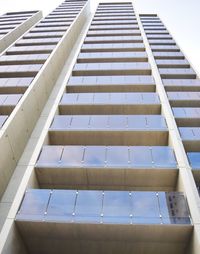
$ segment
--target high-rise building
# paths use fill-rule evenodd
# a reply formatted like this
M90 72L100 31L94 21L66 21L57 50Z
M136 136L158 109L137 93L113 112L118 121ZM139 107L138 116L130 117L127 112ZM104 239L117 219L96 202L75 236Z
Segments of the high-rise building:
M0 53L1 53L9 46L14 42L30 28L42 18L42 14L41 11L25 11L21 12L9 12L5 14L0 16Z
M162 22L156 14L139 14L134 11L133 3L129 1L100 3L93 17L89 12L89 1L67 0L28 31L0 56L0 100L1 123L0 150L1 197L0 210L1 217L0 226L0 253L41 254L87 253L106 254L110 253L137 254L200 254L200 201L198 191L200 184L200 82L195 72Z

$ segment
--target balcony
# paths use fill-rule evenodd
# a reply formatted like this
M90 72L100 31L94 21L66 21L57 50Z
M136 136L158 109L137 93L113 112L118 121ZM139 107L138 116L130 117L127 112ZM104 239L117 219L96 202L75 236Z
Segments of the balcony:
M161 78L178 79L194 79L196 78L196 74L193 69L189 68L160 68L159 70Z
M196 108L188 107L189 108L181 107L177 107L173 108L173 111L175 119L178 125L178 126L189 127L196 127L200 126L200 108Z
M135 36L140 36L141 34L139 30L128 30L122 29L124 30L107 30L88 31L87 36L120 36L125 35L132 36L130 35Z
M84 76L101 75L151 75L151 68L149 64L149 63L144 62L132 63L128 63L125 62L121 63L79 63L75 64L72 74L73 75L75 76L80 75Z
M142 43L143 41L142 37L141 36L121 35L123 36L118 35L120 36L92 36L86 37L84 42L83 47L90 47L85 45L84 44L90 44L95 43L93 44L101 43L99 44L109 43L113 44L114 43L134 43L132 44L127 44L130 46L132 45L132 48L135 48L135 43ZM112 46L111 44L110 48Z
M196 183L198 187L199 186L200 187L200 152L188 152L187 154L189 162L191 166L193 175ZM200 194L200 189L199 187L198 190Z
M0 114L3 115L7 115L11 114L11 113L21 98L22 96L22 94L0 94Z
M0 58L0 65L12 65L29 64L44 64L47 59L49 56L49 54L29 54L25 55L2 55Z
M116 53L110 52L105 52L101 53L95 52L92 52L88 53L79 53L77 60L78 63L91 63L115 62L147 62L148 60L148 58L146 52L114 52Z
M32 64L22 65L18 64L20 65L0 65L0 78L4 78L21 77L32 77L36 76L38 72L42 66L42 64Z
M184 54L183 56L182 52L153 52L154 58L157 59L185 59Z
M200 92L167 92L168 98L170 102L171 106L176 107L200 107Z
M0 94L20 93L24 93L28 87L31 83L33 79L34 78L26 78L23 77L19 78L0 78Z
M165 87L166 91L200 91L200 80L198 79L164 79L162 80Z
M111 24L107 24L103 25L91 25L89 29L89 31L96 30L94 31L103 30L139 30L139 29L138 25L126 24L115 24L109 25Z
M163 116L157 115L69 115L57 115L54 119L49 131L50 143L57 145L67 145L65 144L74 145L143 145L148 145L152 146L157 145L168 145L168 132L165 120Z
M97 189L126 189L131 188L131 189L168 190L173 190L176 185L178 174L177 164L172 147L156 146L151 147L145 146L60 146L43 146L43 147L35 167L37 177L40 187L45 188L64 188Z
M88 114L161 114L161 107L159 98L156 93L70 93L65 93L63 96L59 105L59 113L63 115L64 114L83 114L81 115Z
M187 151L193 152L200 151L200 127L180 127L179 130L182 140L186 150Z
M110 41L110 42L106 40L102 40L106 43L99 43L102 41L91 40L91 44L87 43L82 45L81 52L108 52L110 53L108 54L113 54L109 52L115 52L113 55L118 54L120 53L115 53L118 52L124 52L122 53L127 55L131 54L134 55L134 53L143 53L144 51L144 46L142 43L127 43L125 42L129 40L124 39L124 43L123 41L118 39L118 41L122 41L121 43L117 43L117 41L115 40ZM143 51L143 52L137 52L139 51ZM131 40L130 40L131 42L133 41ZM136 37L135 40L137 39ZM124 53L127 52L129 53ZM87 41L88 43L88 40Z
M190 68L190 65L186 59L177 60L171 59L173 60L169 59L163 60L163 59L161 60L156 60L157 67L160 68L177 68L175 69L180 68Z
M66 88L68 93L77 92L154 92L155 90L155 83L153 77L149 75L140 76L134 75L122 76L117 75L115 76L71 76L69 80Z
M42 45L40 46L14 46L7 50L6 54L9 55L13 55L30 54L48 54L52 52L55 47L55 45Z
M138 253L150 253L159 253L166 254L170 252L172 254L183 254L192 233L192 228L187 203L183 194L178 192L149 192L111 191L57 190L49 190L29 189L26 193L16 218L16 223L23 239L30 253L37 253L50 254L56 253L65 254L67 249L71 253L85 253L92 249L96 253L121 253L128 254L133 252Z
M44 39L24 39L18 40L15 44L15 45L20 46L26 46L41 45L56 45L59 41L61 39L57 38L50 38L52 39L46 38L42 38Z

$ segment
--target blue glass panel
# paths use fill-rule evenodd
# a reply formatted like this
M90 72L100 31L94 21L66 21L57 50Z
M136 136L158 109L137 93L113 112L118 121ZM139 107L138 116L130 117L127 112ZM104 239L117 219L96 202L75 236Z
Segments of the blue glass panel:
M78 194L75 209L74 221L83 222L95 222L100 223L101 218L102 206L102 197L103 199L102 191L79 191Z
M181 127L179 128L180 134L183 140L199 140L200 138L200 128L198 127Z
M164 117L157 115L154 115L150 116L146 116L146 120L148 128L158 129L162 128L166 129L167 127L166 128L166 123Z
M104 146L103 147L99 146L87 146L85 150L84 159L84 166L86 166L93 167L91 166L98 167L103 167L105 166L106 154L106 150Z
M110 167L126 167L126 169L129 165L128 160L129 162L129 154L128 147L118 146L114 146L112 147L108 147L107 150L107 166Z
M76 192L75 190L53 190L49 204L47 209L47 213L45 217L45 220L53 221L66 220L72 220L72 215L74 211L75 206Z
M84 147L78 146L65 146L62 155L60 165L64 167L66 166L69 167L81 167L82 162L83 158L84 151Z
M95 93L94 100L95 103L98 104L105 104L109 103L110 98L109 93Z
M182 193L170 192L167 193L161 192L158 193L159 201L160 212L161 214L163 223L166 224L190 224L189 211L187 205L186 200L183 194Z
M189 152L187 153L190 164L193 169L200 169L200 152Z
M125 128L127 124L127 120L125 116L117 115L112 115L114 116L110 116L109 119L109 126L112 130L112 128L117 129L123 129Z
M134 192L132 193L133 205L133 212L132 210L133 218L133 223L144 224L157 224L161 223L160 214L159 212L158 199L155 192Z
M116 104L124 104L125 102L125 94L123 93L111 93L110 95L111 99L111 103Z
M71 127L71 129L77 129L88 128L90 119L90 116L80 116L74 115L76 116L72 116Z
M58 167L60 162L61 156L63 150L63 146L43 146L41 153L37 162L37 166L48 166L52 167L53 166Z
M32 190L28 190L25 194L24 199L21 205L20 210L19 216L26 219L26 218L30 220L42 220L46 211L48 203L50 196L50 190L31 189Z
M65 129L69 127L71 120L71 116L60 115L56 115L53 120L51 127L51 129Z
M156 167L169 168L176 168L177 166L176 160L174 154L173 149L172 149L169 147L164 147L160 146L158 147L152 147L152 155L154 163L154 164Z
M128 116L128 128L131 129L139 129L141 128L146 129L147 125L146 127L146 120L144 116L138 115L136 116Z
M61 104L72 104L76 103L78 96L78 94L74 93L65 93L62 98L61 100Z
M108 118L109 117L100 115L98 116L92 116L90 122L90 126L91 128L100 129L104 129L108 127Z
M131 166L134 167L144 167L151 168L153 166L152 161L152 156L150 148L147 146L140 146L136 147L130 147L130 158Z
M131 222L131 197L129 192L127 191L106 191L104 195L103 208L103 222L106 223L121 223L130 224Z
M94 94L92 93L79 93L78 96L78 100L77 98L78 103L83 104L89 104L93 102L93 100Z

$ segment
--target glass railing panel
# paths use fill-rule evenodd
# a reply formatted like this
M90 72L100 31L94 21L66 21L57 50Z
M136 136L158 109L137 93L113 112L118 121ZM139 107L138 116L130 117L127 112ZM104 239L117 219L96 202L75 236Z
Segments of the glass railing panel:
M71 221L72 219L72 215L74 211L75 208L76 192L75 190L68 191L58 190L53 190L51 196L48 206L45 216L45 220L48 221Z
M103 216L103 223L107 223L112 224L112 223L117 224L130 224L131 222L132 202L130 193L128 191L124 192L116 191L107 191L104 193L103 206L103 212L102 210Z
M74 218L73 218L75 222L83 222L100 223L101 214L102 212L103 192L101 191L78 191L78 192L75 209L74 214Z
M106 165L107 167L120 168L128 168L130 166L129 157L129 147L124 146L112 146L114 147L109 147L107 148Z
M108 160L106 156L106 150L105 146L87 146L85 149L83 165L85 167L104 167L107 160Z
M189 162L193 170L194 169L200 170L200 152L188 152L187 154Z
M80 146L64 146L63 148L62 155L60 163L60 167L81 167L82 162L83 160L85 148Z
M47 209L49 200L51 195L51 190L31 189L30 189L26 191L24 198L22 202L18 216L19 220L21 218L25 220L39 220L39 221L43 220Z
M120 223L125 225L132 224L191 224L190 215L185 197L182 192L161 192L139 191L130 192L128 191L96 191L82 190L78 191L72 190L47 190L31 189L26 192L17 216L17 220L42 221L52 221L93 223L116 224Z
M48 167L48 166L52 167L53 166L58 167L60 163L61 159L62 151L63 151L63 147L61 146L43 146L43 147L38 160L37 163L37 164L42 166L44 167Z
M159 209L158 200L157 196L155 192L134 192L132 193L133 205L132 213L133 215L133 224L161 224L161 221Z

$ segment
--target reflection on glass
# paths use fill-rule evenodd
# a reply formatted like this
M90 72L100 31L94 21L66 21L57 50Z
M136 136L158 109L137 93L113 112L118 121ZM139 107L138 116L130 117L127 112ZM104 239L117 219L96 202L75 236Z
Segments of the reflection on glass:
M79 191L71 190L45 190L31 189L26 193L19 212L16 219L29 220L67 221L74 222L112 223L131 224L129 223L138 224L191 224L190 216L186 200L182 192L161 192L137 191L133 192L123 191L104 191L83 190Z
M50 190L31 189L26 192L26 193L23 201L19 211L19 215L18 216L25 219L36 220L42 220L45 214L50 196Z
M79 191L78 194L75 209L74 221L85 222L100 222L100 217L102 210L102 191Z
M193 169L200 169L200 152L189 152L187 153L190 164L192 168Z
M159 205L163 223L168 224L188 224L190 223L189 212L188 208L184 195L180 193L173 192L165 193L160 193L159 191L158 195L159 199Z
M106 116L98 115L100 116L93 116L91 117L90 126L92 128L99 129L97 128L102 129L107 128L108 121L108 117Z
M161 223L159 209L158 203L158 199L155 192L135 192L132 194L133 202L133 223L140 224L159 224Z
M90 116L80 116L74 115L76 116L72 116L71 127L70 125L71 129L77 129L88 128L90 119Z
M127 123L127 118L124 116L117 115L113 115L109 117L109 126L110 128L119 129L117 128L121 129L124 129L126 127Z
M71 220L72 218L72 213L74 212L76 193L76 191L72 190L74 191L68 190L70 191L57 190L53 190L48 206L47 211L45 218L45 220L56 220L54 221L63 220Z
M94 103L99 104L109 103L109 99L110 99L109 93L94 93Z
M118 146L114 146L112 147L108 147L107 150L107 157L106 159L107 163L106 163L108 167L128 167L129 165L128 160L129 162L129 154L128 147Z
M183 140L195 140L200 139L200 128L198 127L180 127L179 130L181 136Z
M166 123L164 117L158 115L154 115L152 116L148 116L144 117L146 118L147 126L150 128L157 129L164 128L165 130L166 126Z
M63 146L43 146L41 153L37 162L37 165L40 166L56 166L56 168L59 164L61 156L63 150Z
M174 168L177 167L177 163L174 154L173 149L172 149L169 147L152 147L152 155L155 166L158 167L168 168L170 167Z
M146 121L144 116L138 115L136 116L128 116L128 128L134 129L145 128L146 128Z
M105 166L106 154L106 150L104 146L103 147L99 146L87 146L85 150L84 159L84 166L87 166L91 167L93 166L98 167L103 167Z
M71 120L71 116L60 115L56 115L53 120L53 121L51 125L51 129L65 129L69 127Z
M152 157L150 148L145 146L141 146L137 147L131 147L130 150L130 161L132 166L137 168L138 167L144 167L151 168L153 166L152 161Z
M103 206L103 222L106 223L121 223L130 224L131 222L131 196L129 192L127 191L106 191L104 195Z
M61 161L60 165L66 167L64 166L80 167L83 159L84 149L84 147L78 146L65 146L63 150Z

